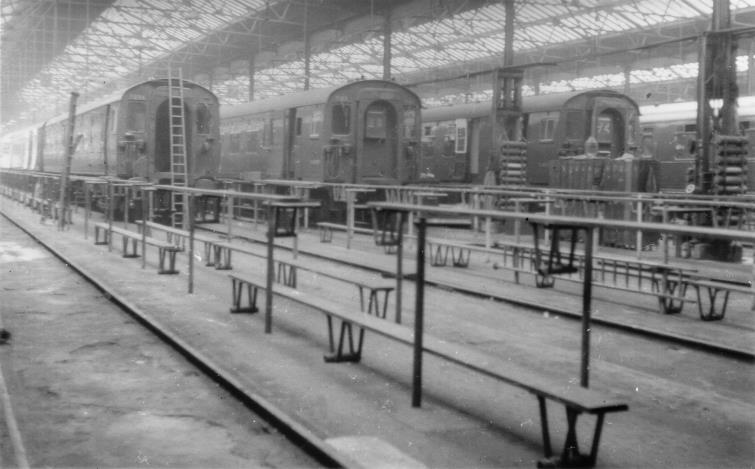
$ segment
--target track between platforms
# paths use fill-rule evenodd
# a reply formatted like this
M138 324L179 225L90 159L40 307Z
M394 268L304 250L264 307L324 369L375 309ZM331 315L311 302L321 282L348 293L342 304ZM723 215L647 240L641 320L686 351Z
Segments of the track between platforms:
M3 217L38 243L63 262L80 276L99 290L113 303L159 338L164 343L180 354L208 377L227 391L252 412L274 427L293 444L320 464L326 467L360 467L355 462L340 453L311 431L268 400L251 389L207 355L190 344L178 334L124 296L115 291L107 282L103 281L72 258L63 254L53 246L45 242L23 226L4 213L0 212Z
M748 362L755 362L755 349L747 339L731 340L738 335L728 330L712 338L692 334L686 331L678 332L673 328L688 325L696 329L715 328L723 329L719 323L702 322L696 319L668 315L662 316L656 311L639 307L593 298L592 324L639 336L650 338ZM564 290L552 291L537 289L535 295L523 295L522 290L529 288L512 282L506 282L520 290L516 295L500 293L500 278L493 279L480 273L465 269L438 268L429 270L426 279L427 284L445 290L482 298L487 298L521 307L535 314L542 315L543 311L574 320L581 320L581 292L573 293ZM374 257L367 260L362 251L337 248L322 248L322 243L313 244L316 249L301 241L297 246L298 253L345 266L362 269L388 276L395 275L395 256L383 259ZM237 228L233 232L233 237L251 243L264 243L264 230L253 231L250 227L247 233L257 232L257 236L241 234L245 231ZM225 225L198 225L196 229L222 235L227 233ZM414 259L406 257L405 280L413 280ZM276 247L292 251L293 247L277 242ZM621 314L610 314L611 309L621 309ZM538 299L537 296L548 297L547 301ZM382 256L376 249L374 256ZM737 328L726 324L727 329Z

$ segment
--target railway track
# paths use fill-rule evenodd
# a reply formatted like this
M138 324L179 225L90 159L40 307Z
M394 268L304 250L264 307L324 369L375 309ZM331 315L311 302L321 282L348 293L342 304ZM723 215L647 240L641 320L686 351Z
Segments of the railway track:
M695 336L670 330L680 321L688 321L671 316L666 316L666 328L657 327L651 324L644 324L637 320L637 315L626 319L619 316L594 313L591 320L594 325L642 337L658 340L747 362L755 362L755 350L741 344L734 344L726 340L719 340ZM572 307L566 302L546 302L525 296L516 296L491 293L490 289L479 288L480 282L491 281L491 276L469 270L463 274L476 280L463 282L458 280L459 270L450 274L428 275L426 280L427 284L442 289L481 298L490 298L517 306L532 313L540 315L545 311L571 320L580 321L582 316L579 309ZM330 257L326 254L299 247L299 253L343 265L372 271L387 276L393 276L395 271L359 261L336 257ZM252 243L265 243L260 237L240 235L240 230L234 230L233 237ZM205 225L198 225L197 230L223 234L225 228L216 228ZM655 319L659 314L650 310L634 308L638 313L650 315ZM710 323L704 323L694 319L689 319L695 326L706 327L716 327ZM557 294L568 295L572 298L582 298L576 295L560 289ZM412 274L407 274L406 279L412 281ZM608 304L620 304L601 300ZM621 304L622 308L627 308L627 304ZM293 248L282 246L283 250ZM257 233L262 234L261 229Z
M65 255L53 245L46 242L2 212L3 218L65 264L65 268L93 286L122 311L147 329L164 344L182 356L196 369L200 371L213 382L222 388L249 411L249 420L254 421L259 420L273 427L285 438L282 444L297 448L309 458L312 464L324 467L350 467L354 462L345 457L284 411L226 370L216 361L191 344L168 326L124 296L113 290L107 283L90 272L73 258ZM258 462L267 465L269 461Z

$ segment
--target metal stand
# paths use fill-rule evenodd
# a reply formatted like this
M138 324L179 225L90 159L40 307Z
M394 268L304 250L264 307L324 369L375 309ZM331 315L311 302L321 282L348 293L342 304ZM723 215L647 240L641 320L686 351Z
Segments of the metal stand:
M386 210L378 208L372 208L372 219L374 240L376 245L388 248L395 247L397 251L396 288L396 323L401 323L402 315L402 291L403 269L403 230L407 215L405 211Z
M538 239L540 223L531 222L534 233L535 250L537 274L540 278L538 286L552 287L555 280L552 276L556 274L573 273L579 271L574 265L574 252L579 230L585 230L584 245L584 269L583 292L581 361L580 374L580 382L582 387L589 388L589 362L590 346L592 279L592 268L594 228L577 225L549 224L542 224L543 228L551 232L551 245L547 262L543 261ZM570 250L568 256L568 262L564 262L559 246L559 231L566 231L570 233Z

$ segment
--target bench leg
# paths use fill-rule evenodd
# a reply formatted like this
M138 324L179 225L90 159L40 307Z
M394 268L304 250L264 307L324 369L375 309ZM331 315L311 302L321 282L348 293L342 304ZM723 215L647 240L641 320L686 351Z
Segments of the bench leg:
M471 255L471 250L463 248L459 248L458 251L452 248L453 266L456 267L468 267Z
M218 245L214 245L214 262L216 270L232 270L232 253L230 249Z
M333 233L332 229L325 227L320 227L319 233L320 235L320 242L323 243L331 243L332 241Z
M537 272L535 275L536 286L539 288L552 288L555 283L555 277L549 274L545 274L541 272Z
M730 291L724 289L713 287L706 287L708 299L708 307L705 309L703 298L700 292L700 285L695 285L698 307L701 320L705 321L722 320L724 317L728 302ZM720 310L717 307L716 302L718 294L723 291L723 301L722 299Z
M384 319L386 319L388 302L390 293L394 288L382 288L380 289L371 289L369 299L367 311L368 314L373 314L377 317ZM383 298L382 306L381 308L379 295L381 291L384 293ZM360 297L361 295L361 288L360 290Z
M245 282L232 278L232 301L233 305L230 309L230 313L246 313L253 314L258 312L259 310L256 305L258 291L257 287ZM248 306L242 306L244 289L247 292Z
M297 284L297 276L296 267L292 265L283 262L279 262L276 277L276 281L284 285L292 288L296 288Z
M384 252L387 254L396 254L398 250L397 246L393 245L385 245L384 248Z
M428 247L430 262L430 266L445 266L447 263L448 251L448 247L440 245L435 245L428 242Z
M566 407L567 425L567 434L565 438L563 451L559 458L553 458L548 431L547 415L545 407L545 398L538 396L543 431L544 451L546 459L537 462L538 468L561 467L575 468L580 467L594 467L597 459L597 455L604 419L604 413L598 413L590 453L588 456L579 452L576 426L580 412Z
M359 327L359 332L355 343L352 324L345 321L341 321L341 325L337 349L334 351L335 345L333 339L333 329L332 318L329 314L326 318L328 327L330 354L324 356L324 361L328 363L353 362L359 362L361 359L361 355L364 336L364 329ZM348 340L348 351L343 351L346 344Z
M122 257L127 258L135 258L139 257L137 247L137 241L135 238L131 238L123 236L122 241L123 252ZM129 244L131 244L131 250L129 253ZM128 242L131 241L131 243Z
M207 267L211 267L215 266L216 261L213 256L214 250L214 246L208 242L204 242L205 266Z
M666 281L654 279L653 286L653 290L669 296L658 296L659 305L659 309L662 314L680 314L684 305L684 301L676 300L670 296L684 297L686 293L687 283L682 281L669 279L664 280Z
M175 268L176 250L159 247L159 267L158 274L178 274L178 272ZM167 260L168 267L165 266Z
M95 237L94 244L97 245L106 245L109 243L108 238L108 232L109 231L100 229L97 227L95 227ZM104 239L100 240L100 235L101 231L103 234L103 238Z

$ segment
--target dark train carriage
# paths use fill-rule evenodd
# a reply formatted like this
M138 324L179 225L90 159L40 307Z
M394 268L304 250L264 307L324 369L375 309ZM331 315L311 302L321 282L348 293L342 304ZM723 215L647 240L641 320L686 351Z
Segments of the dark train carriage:
M640 120L643 138L652 154L660 162L660 184L662 189L683 190L689 184L695 162L692 143L697 141L697 102L680 102L642 107ZM750 192L755 185L755 97L740 97L737 110L740 133L749 140L747 167L748 185Z
M115 127L109 124L109 119L117 106L117 98L111 97L76 108L74 139L77 143L71 163L71 174L102 175L108 174L108 155L113 155L115 146L111 138ZM40 151L35 165L32 169L53 173L62 172L65 168L67 145L65 140L68 121L68 114L63 114L49 120L44 123L39 130L38 136Z
M31 169L35 167L38 153L38 128L34 126L8 133L0 137L0 168L7 169Z
M550 162L564 156L574 156L584 153L584 143L591 135L597 140L599 157L614 158L621 156L628 148L636 145L639 137L638 108L634 100L610 89L527 97L523 98L524 126L523 135L527 142L527 183L537 185L549 184ZM478 183L483 181L487 169L496 167L497 161L490 163L490 157L494 154L489 120L491 109L490 102L430 109L423 112L423 150L422 167L425 175L430 174L438 181L466 181Z
M117 146L116 175L123 178L141 177L154 182L168 183L171 179L171 146L170 135L171 111L169 103L169 84L167 79L149 81L132 87L125 92L117 105L118 112L114 115L115 131L112 137ZM217 97L210 91L194 83L182 81L183 107L187 170L191 186L201 177L215 177L220 161L219 128L219 106Z
M225 107L221 110L223 155L220 170L222 175L244 179L263 178L277 178L333 182L398 184L415 181L417 176L416 160L418 151L421 100L413 92L393 82L378 80L363 80L332 89L311 90L257 102Z

